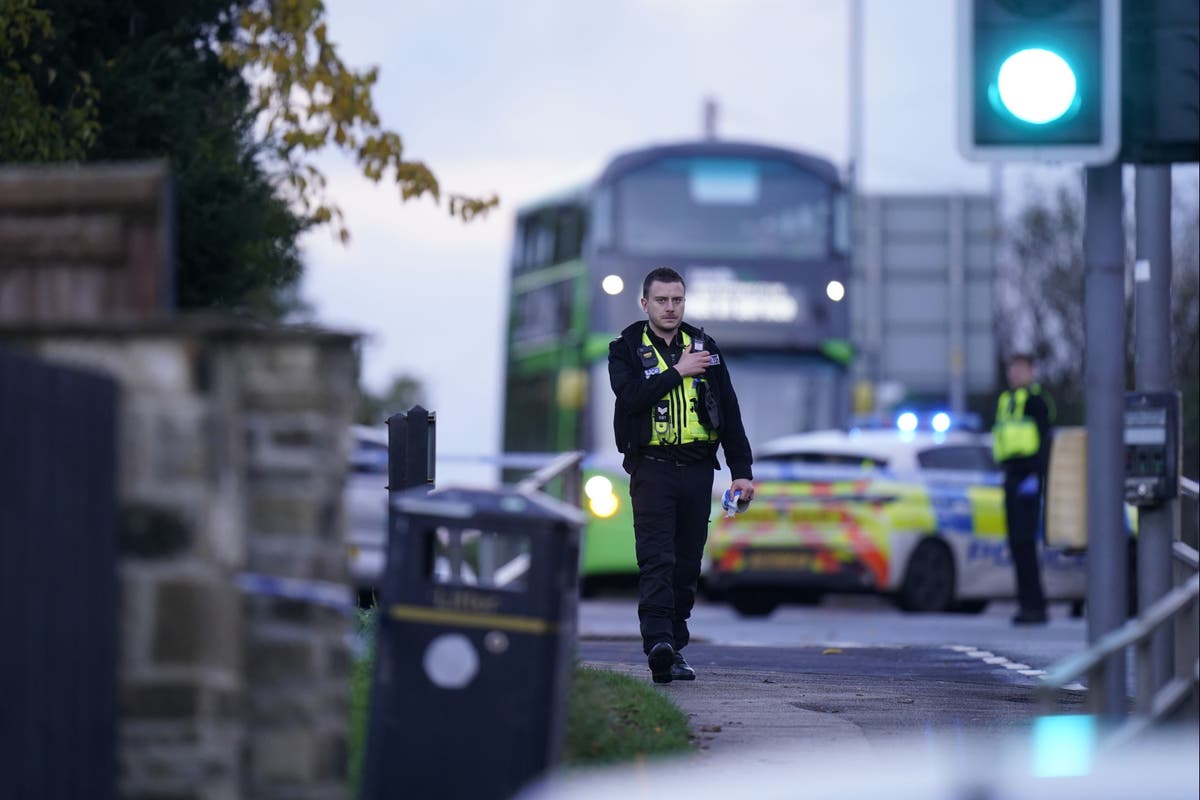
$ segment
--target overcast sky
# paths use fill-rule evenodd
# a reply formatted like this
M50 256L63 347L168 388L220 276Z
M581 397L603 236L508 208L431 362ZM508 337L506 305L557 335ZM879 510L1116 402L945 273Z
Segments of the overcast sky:
M379 389L400 372L420 378L438 418L439 454L498 452L507 268L514 208L536 196L588 179L615 153L645 144L698 137L703 99L710 95L720 102L719 135L809 150L845 167L849 153L848 50L849 4L830 0L409 0L326 0L331 35L347 64L381 68L374 96L384 124L401 133L408 157L426 161L447 191L500 195L503 205L486 219L463 225L429 201L402 204L393 186L369 184L346 158L325 157L332 196L342 207L353 237L350 246L337 245L327 229L309 234L302 242L307 269L302 291L322 323L367 333L363 363L366 385ZM861 181L867 192L988 191L990 170L963 160L955 150L953 0L864 0L864 133ZM471 475L447 463L439 475Z

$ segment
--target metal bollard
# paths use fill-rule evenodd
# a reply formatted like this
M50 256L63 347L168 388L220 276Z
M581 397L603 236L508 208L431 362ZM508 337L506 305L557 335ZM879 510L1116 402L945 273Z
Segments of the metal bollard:
M433 488L435 480L436 454L436 413L415 404L409 411L395 414L387 418L388 434L388 485L389 495L409 488L423 486L427 491Z

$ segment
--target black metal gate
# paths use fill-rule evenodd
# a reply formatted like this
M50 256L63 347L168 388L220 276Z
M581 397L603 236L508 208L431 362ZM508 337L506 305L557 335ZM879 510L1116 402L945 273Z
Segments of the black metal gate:
M117 388L109 378L0 351L0 798L98 798L109 800L115 796L116 674L117 635L115 421Z

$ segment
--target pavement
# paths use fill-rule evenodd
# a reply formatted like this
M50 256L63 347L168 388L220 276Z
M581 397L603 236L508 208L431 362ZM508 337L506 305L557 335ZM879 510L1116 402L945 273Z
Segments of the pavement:
M651 685L669 699L687 715L693 734L697 758L704 760L727 755L735 758L742 767L794 760L793 746L808 751L814 742L846 752L869 753L870 745L860 727L833 714L807 709L798 705L798 697L805 689L800 676L782 672L703 668L697 680ZM619 671L640 679L649 679L645 664L615 664L593 663L597 667Z
M689 800L804 797L808 800L886 797L890 800L982 800L986 798L1154 798L1195 800L1200 793L1200 778L1194 769L1200 745L1195 729L1174 732L1106 752L1089 716L1051 717L1044 727L1028 706L1014 710L1009 724L1020 715L1023 725L1004 724L982 732L978 727L936 729L926 724L891 725L890 719L917 716L929 699L898 683L887 689L869 690L851 676L817 686L812 673L724 667L714 659L700 667L698 641L686 653L699 672L697 681L652 684L636 636L584 615L580 628L582 662L644 679L688 715L695 747L687 755L593 770L556 771L521 795L521 800L601 800L680 796ZM965 684L925 681L928 694L966 691ZM1048 728L1057 720L1067 720L1067 728ZM605 656L589 662L587 652Z
M1070 724L1091 719L1083 716L1048 718L1056 727L1034 725L1031 734L976 737L957 731L908 730L904 736L868 736L858 724L810 705L814 700L803 674L706 668L696 681L654 685L689 716L697 747L686 755L596 769L556 771L521 794L518 800L658 800L665 796L699 800L792 800L1002 800L1193 800L1200 795L1200 779L1195 768L1200 744L1195 727L1107 749L1098 741L1095 727ZM594 664L649 680L645 664L603 662ZM796 702L807 692L808 702Z
M1043 629L1014 631L1006 613L989 616L942 615L936 619L894 613L888 604L856 606L854 601L808 609L782 609L770 620L747 620L718 604L701 604L695 609L693 630L709 634L696 637L684 654L698 671L698 680L653 685L689 717L698 759L727 755L750 764L773 763L782 749L832 747L841 752L868 753L873 744L904 739L929 720L953 720L967 725L977 736L982 730L999 737L1028 724L1032 709L1026 704L1000 710L994 700L998 691L1030 701L1041 669L992 678L966 672L984 666L968 657L970 647L946 648L946 641L974 641L981 628L987 629L986 642L1043 651L1038 659L1044 666L1083 647L1081 621L1057 619L1058 632ZM635 609L630 601L589 601L580 613L580 656L592 666L617 670L650 683L650 675L641 650ZM983 707L983 718L968 719L969 713L957 713L953 705L974 702ZM964 679L990 682L993 692L962 699L986 683L962 683ZM1059 641L1031 645L1036 636ZM947 686L954 686L955 697L946 699ZM745 643L745 648L718 646Z

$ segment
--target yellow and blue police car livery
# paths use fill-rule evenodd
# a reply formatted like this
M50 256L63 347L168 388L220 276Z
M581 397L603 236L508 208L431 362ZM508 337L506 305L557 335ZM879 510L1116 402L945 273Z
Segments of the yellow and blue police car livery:
M819 432L788 437L767 445L756 460L756 498L748 511L729 519L718 515L708 542L706 580L712 590L727 597L742 613L766 613L783 600L835 591L869 591L895 595L904 608L921 611L982 608L987 600L1015 596L1014 577L1005 537L1004 501L1000 474L989 467L990 436L965 431L867 430ZM1082 600L1087 585L1083 553L1043 548L1043 574L1050 599ZM951 456L964 468L940 468L939 459Z

